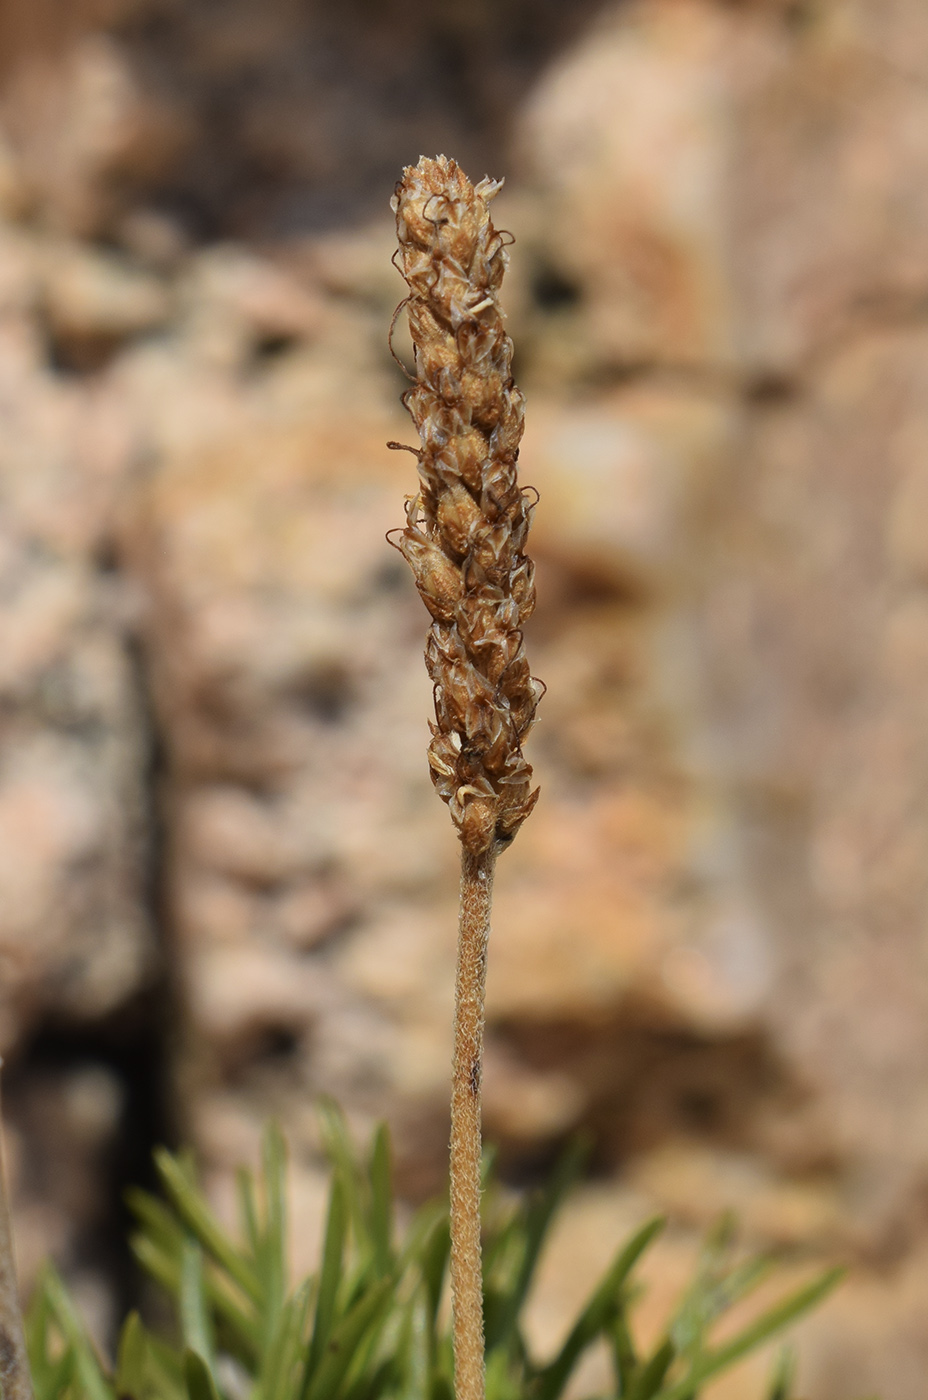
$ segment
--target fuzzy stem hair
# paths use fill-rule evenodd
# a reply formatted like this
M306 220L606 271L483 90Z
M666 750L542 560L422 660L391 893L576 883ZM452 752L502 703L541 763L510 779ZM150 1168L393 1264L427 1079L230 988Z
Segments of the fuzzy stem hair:
M495 858L493 850L477 857L464 850L462 857L461 893L456 985L451 1115L450 1186L451 1233L451 1267L456 1400L482 1400L485 1390L480 1191L481 1157L481 1088L483 1045L485 976Z

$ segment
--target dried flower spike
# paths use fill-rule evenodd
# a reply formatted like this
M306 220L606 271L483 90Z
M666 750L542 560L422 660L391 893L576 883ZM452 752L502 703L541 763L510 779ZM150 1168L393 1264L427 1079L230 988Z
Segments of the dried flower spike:
M524 550L532 510L518 484L516 467L523 426L523 399L511 376L512 342L506 333L496 296L509 258L501 235L493 228L488 206L501 184L485 178L474 187L454 160L439 157L406 169L394 197L402 272L409 288L408 317L416 354L416 383L403 398L419 432L419 493L407 503L407 524L398 541L433 619L425 659L435 687L435 714L429 758L433 782L448 806L465 849L476 855L508 845L537 800L521 745L532 725L539 696L525 657L521 629L534 607L533 567Z
M487 206L501 185L486 178L474 187L455 162L442 156L406 169L394 197L402 272L410 292L406 302L416 359L415 384L403 397L419 433L419 493L407 502L407 523L398 541L432 617L426 650L426 665L434 683L435 715L428 755L433 782L449 807L463 846L451 1106L451 1269L456 1400L483 1400L485 1388L480 1220L481 1092L485 978L494 868L497 853L508 845L537 800L521 745L532 724L539 696L523 651L522 627L534 608L533 566L523 551L533 508L518 485L516 467L523 426L523 399L511 376L512 348L496 298L508 259L503 240L493 226Z

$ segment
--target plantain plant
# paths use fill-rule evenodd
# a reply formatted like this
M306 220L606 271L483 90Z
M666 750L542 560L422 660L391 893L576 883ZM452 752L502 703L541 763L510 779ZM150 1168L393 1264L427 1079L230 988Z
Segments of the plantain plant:
M422 1206L401 1235L395 1228L388 1134L379 1127L365 1161L357 1156L338 1110L324 1105L321 1117L332 1179L320 1267L294 1288L290 1286L286 1251L285 1146L276 1127L265 1133L261 1171L239 1173L240 1234L234 1239L218 1222L199 1187L190 1157L157 1153L162 1195L133 1190L129 1201L137 1223L132 1243L137 1260L171 1300L173 1336L154 1335L134 1312L123 1325L113 1368L100 1359L57 1273L48 1265L34 1295L26 1330L36 1400L387 1400L453 1400L453 1357L445 1298L450 1239L447 1203ZM552 1224L581 1165L581 1151L570 1149L544 1188L511 1205L490 1179L484 1194L484 1312L489 1400L559 1400L571 1385L578 1362L593 1342L606 1341L613 1360L609 1395L624 1400L698 1400L706 1383L782 1330L826 1295L841 1273L831 1269L769 1307L723 1342L712 1341L716 1323L770 1274L770 1258L736 1259L731 1228L726 1221L710 1235L691 1283L653 1346L643 1348L635 1334L636 1268L663 1228L661 1218L651 1219L621 1246L553 1357L537 1358L525 1333L525 1309ZM761 1400L790 1400L792 1373L788 1354L782 1354Z
M517 477L524 402L511 374L512 347L497 298L508 254L488 212L499 182L471 184L456 162L439 157L406 169L393 199L416 371L405 400L418 432L418 493L409 499L397 546L408 560L432 619L425 657L436 695L429 760L433 782L448 805L463 848L452 1097L451 1202L424 1206L399 1238L395 1229L388 1136L379 1128L366 1161L359 1161L336 1108L321 1110L332 1188L318 1272L291 1288L286 1256L285 1149L278 1129L266 1132L260 1174L239 1174L240 1237L225 1232L209 1207L189 1156L156 1155L162 1195L133 1191L134 1254L172 1303L174 1335L158 1336L133 1312L122 1329L113 1367L100 1358L57 1272L48 1264L34 1293L23 1343L3 1186L0 1177L0 1400L222 1400L558 1400L577 1396L575 1369L590 1345L605 1342L613 1363L609 1400L698 1400L709 1381L785 1328L832 1289L841 1270L828 1270L719 1341L717 1322L769 1275L771 1258L738 1259L726 1221L710 1236L690 1286L653 1346L642 1346L634 1326L638 1263L664 1227L653 1218L622 1245L553 1357L535 1356L525 1328L525 1311L548 1232L580 1165L580 1152L568 1151L545 1190L508 1205L481 1165L481 1089L484 987L494 868L538 798L523 750L543 688L530 674L521 631L534 606L533 565L524 550L534 501ZM784 1352L761 1400L791 1400L792 1368Z
M534 503L518 476L519 445L524 427L524 399L511 374L513 347L497 297L508 260L505 235L495 228L488 207L503 183L486 178L473 185L456 161L440 156L406 168L394 195L400 267L409 292L397 312L406 307L415 353L415 375L403 401L419 434L417 494L407 499L406 524L395 543L410 565L431 618L425 660L434 688L435 717L427 756L433 783L448 807L462 847L452 1080L450 1169L451 1275L456 1400L485 1400L480 1210L481 1094L485 979L495 865L539 798L521 746L530 732L544 687L532 677L523 644L523 628L535 607L534 566L525 549Z

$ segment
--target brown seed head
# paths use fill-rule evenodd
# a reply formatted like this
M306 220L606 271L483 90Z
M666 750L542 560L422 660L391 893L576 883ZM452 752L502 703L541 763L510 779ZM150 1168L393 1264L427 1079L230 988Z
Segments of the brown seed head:
M426 664L435 688L435 715L428 757L434 784L449 808L465 849L476 855L508 844L538 798L521 747L534 719L540 689L531 677L523 649L522 626L534 608L533 567L524 550L532 509L518 485L516 464L523 427L523 399L511 376L512 348L496 298L508 260L502 237L493 227L488 206L501 184L485 178L474 187L456 163L442 156L406 169L394 196L402 273L409 288L408 317L416 355L416 382L403 398L420 436L418 495L407 506L407 524L398 541L433 619L426 646Z

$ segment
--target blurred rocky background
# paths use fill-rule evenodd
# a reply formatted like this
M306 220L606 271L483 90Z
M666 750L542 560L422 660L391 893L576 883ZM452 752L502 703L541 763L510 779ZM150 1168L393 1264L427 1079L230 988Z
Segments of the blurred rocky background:
M228 0L0 0L0 1049L22 1275L53 1254L103 1337L137 1287L122 1245L121 1187L146 1176L154 1142L192 1140L220 1205L269 1113L280 1116L292 1142L297 1264L311 1262L325 1190L312 1103L334 1093L361 1135L384 1113L394 1127L399 1185L410 1200L439 1189L444 1173L457 846L424 764L430 696L421 658L426 617L402 562L384 541L414 486L413 461L383 444L411 438L385 333L403 287L391 265L393 181L422 152L455 154L470 173L507 176L495 217L517 236L505 297L529 405L523 476L541 491L534 538L540 596L529 651L549 690L530 746L544 798L500 868L490 975L485 1117L510 1182L532 1182L576 1129L592 1133L594 1173L561 1230L535 1310L539 1336L551 1340L620 1232L656 1206L674 1220L653 1277L654 1301L677 1289L703 1229L732 1205L748 1240L780 1249L796 1270L827 1257L851 1261L852 1280L800 1334L807 1400L922 1400L928 1376L928 21L922 0ZM717 1396L759 1395L759 1373L747 1369Z

